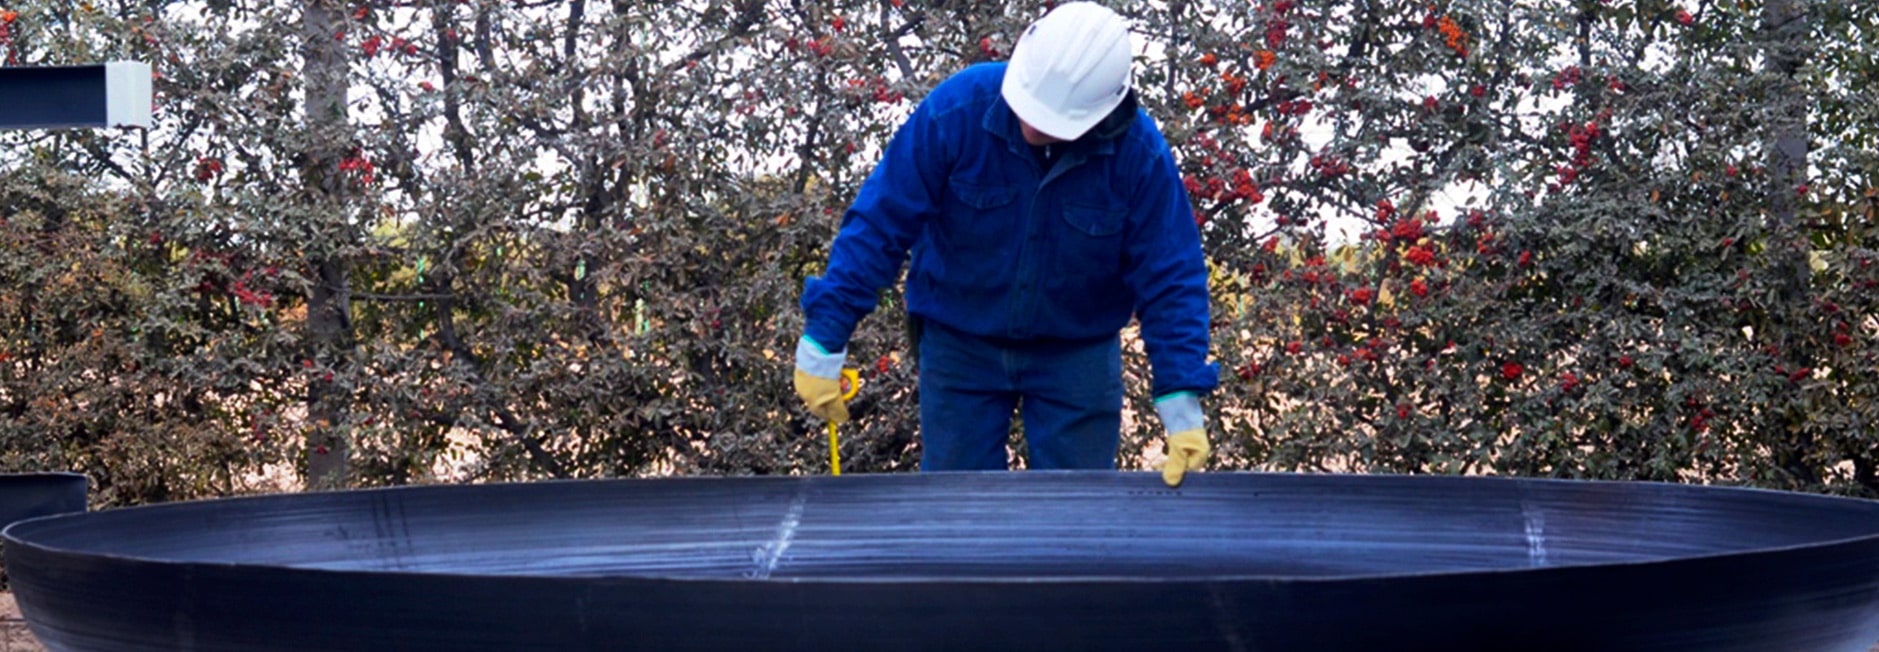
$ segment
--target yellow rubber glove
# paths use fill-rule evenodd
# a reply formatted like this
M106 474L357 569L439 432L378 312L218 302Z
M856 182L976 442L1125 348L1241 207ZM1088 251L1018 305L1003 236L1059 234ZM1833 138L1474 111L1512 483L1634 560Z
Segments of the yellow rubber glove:
M1154 403L1164 428L1170 433L1166 442L1167 461L1162 468L1164 482L1171 487L1179 486L1187 472L1201 470L1211 449L1205 431L1205 420L1198 396L1192 391L1177 391L1157 397Z
M1192 429L1174 433L1169 436L1166 442L1167 460L1162 470L1164 482L1171 487L1180 486L1187 471L1198 471L1203 468L1211 449L1204 429Z
M799 340L796 351L796 364L794 372L794 388L811 413L832 423L839 424L849 420L849 415L843 399L842 374L846 354L845 350L831 353L805 334Z
M794 373L794 387L810 412L815 415L836 424L844 423L850 418L843 398L840 378L823 378L809 374L798 368Z

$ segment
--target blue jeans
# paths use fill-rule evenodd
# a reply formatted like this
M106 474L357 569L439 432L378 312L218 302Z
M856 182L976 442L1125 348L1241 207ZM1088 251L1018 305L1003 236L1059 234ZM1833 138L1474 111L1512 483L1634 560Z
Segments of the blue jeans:
M996 340L967 334L927 320L920 342L919 387L923 471L1007 470L1006 446L1014 411L1020 411L1029 454L1028 469L1114 469L1119 442L1122 389L1119 335L1093 341L1061 342L1023 342Z

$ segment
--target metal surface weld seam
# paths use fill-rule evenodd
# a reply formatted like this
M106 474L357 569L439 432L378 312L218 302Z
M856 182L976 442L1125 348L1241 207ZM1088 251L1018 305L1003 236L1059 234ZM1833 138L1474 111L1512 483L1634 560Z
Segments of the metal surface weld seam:
M1543 567L1548 565L1545 535L1545 522L1544 513L1535 509L1529 500L1524 497L1520 500L1530 567Z
M372 503L373 525L376 537L375 545L384 558L385 568L389 570L404 570L408 568L406 556L412 550L408 524L402 501L388 494L376 496Z
M752 574L754 579L769 579L785 552L791 544L801 520L807 497L807 483L800 483L789 507L778 527L776 536L772 541L760 548L758 558L758 563Z

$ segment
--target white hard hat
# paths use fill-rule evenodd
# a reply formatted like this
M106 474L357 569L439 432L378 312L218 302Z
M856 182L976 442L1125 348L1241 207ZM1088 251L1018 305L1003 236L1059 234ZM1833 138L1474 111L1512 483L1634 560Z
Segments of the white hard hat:
M1128 22L1114 11L1089 1L1063 4L1032 24L1017 41L1008 64L1000 92L1021 121L1051 137L1074 141L1109 114L1127 95L1130 87L1132 54Z

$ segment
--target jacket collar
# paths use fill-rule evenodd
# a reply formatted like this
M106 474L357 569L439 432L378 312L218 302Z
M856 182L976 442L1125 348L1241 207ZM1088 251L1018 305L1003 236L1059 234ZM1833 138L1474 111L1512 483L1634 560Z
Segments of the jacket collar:
M1065 153L1067 168L1091 157L1113 155L1122 136L1126 135L1134 123L1139 106L1135 92L1131 90L1122 103L1087 133L1070 144ZM1029 144L1024 141L1020 122L1002 95L997 95L990 104L982 119L982 127L995 136L1004 139L1009 150L1016 155L1030 157Z

